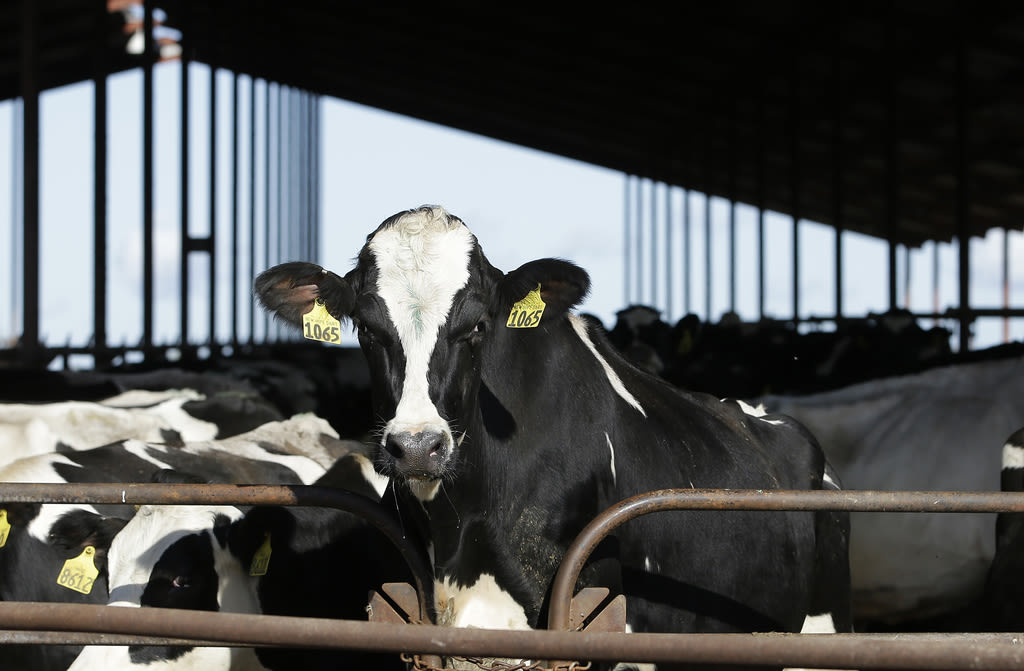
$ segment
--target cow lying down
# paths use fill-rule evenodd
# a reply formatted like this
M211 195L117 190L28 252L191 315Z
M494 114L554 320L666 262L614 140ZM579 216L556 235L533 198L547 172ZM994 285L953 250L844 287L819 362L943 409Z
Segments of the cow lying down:
M205 482L252 484L310 484L323 475L339 455L351 450L351 441L339 441L335 432L325 420L312 415L299 415L288 420L266 424L250 432L229 439L173 445L127 440L87 450L54 453L21 459L0 469L0 482L46 483L149 482L166 471L191 473ZM0 547L0 600L87 603L106 603L105 563L111 539L135 513L134 507L123 505L57 504L25 504L0 501L0 526L7 526L6 540ZM35 671L65 668L79 650L73 646L0 645L0 657ZM66 562L89 552L97 574L78 579L74 585L60 579L66 574Z
M113 537L108 556L110 606L182 608L214 611L365 620L369 591L388 581L411 581L411 574L395 548L380 532L353 515L328 509L307 508L255 507L243 514L238 508L221 506L145 506ZM243 669L301 669L311 671L343 668L392 669L405 668L397 654L383 655L340 651L198 647L86 646L70 668L75 671L107 671L148 668L215 671L237 671ZM373 471L371 462L362 454L352 453L342 457L315 485L342 488L379 500L387 481ZM264 575L252 575L255 558L262 557Z
M678 389L626 362L592 322L572 312L589 290L588 273L567 261L543 258L506 273L490 265L476 237L460 219L435 206L425 206L389 217L369 235L353 269L343 277L311 263L291 262L266 270L254 282L260 304L283 321L314 335L350 319L369 365L376 417L380 417L376 470L393 478L411 519L418 509L433 552L436 604L443 624L518 629L544 626L551 580L568 546L588 521L623 498L662 488L822 489L827 486L825 457L810 433L789 418L755 412L748 406ZM808 615L830 614L841 631L850 628L845 515L803 512L695 511L650 515L619 527L596 568L585 570L582 583L595 583L595 570L622 582L631 630L671 632L800 631Z
M133 389L95 402L75 400L47 403L0 403L0 467L21 458L61 451L88 449L120 440L133 439L150 442L179 443L222 439L240 434L267 423L286 419L271 404L254 392L230 391L207 396L189 388L158 390Z

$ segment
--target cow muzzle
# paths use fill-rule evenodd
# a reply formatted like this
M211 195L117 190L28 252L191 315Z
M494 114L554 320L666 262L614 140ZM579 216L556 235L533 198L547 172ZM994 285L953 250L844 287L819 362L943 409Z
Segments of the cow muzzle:
M396 475L410 479L435 480L441 477L448 459L451 447L451 438L447 433L435 430L427 430L416 432L403 431L390 433L386 436L383 446L386 456L393 466Z

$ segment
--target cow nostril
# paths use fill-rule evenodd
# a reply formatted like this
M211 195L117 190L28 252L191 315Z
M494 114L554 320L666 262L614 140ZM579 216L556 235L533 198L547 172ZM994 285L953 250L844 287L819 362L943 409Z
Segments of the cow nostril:
M395 435L389 435L386 440L384 446L386 450L394 459L398 460L402 459L405 453L402 442L397 439Z
M429 456L443 456L446 445L445 437L441 434L435 434L428 437L424 442L424 448Z

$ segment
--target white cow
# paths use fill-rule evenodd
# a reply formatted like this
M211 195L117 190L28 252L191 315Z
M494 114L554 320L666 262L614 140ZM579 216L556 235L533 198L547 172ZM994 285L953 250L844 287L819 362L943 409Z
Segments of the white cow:
M1002 448L1005 438L1024 423L1024 358L1009 358L941 367L916 374L876 380L809 396L768 396L758 400L770 411L795 417L816 435L847 489L998 491ZM855 613L859 618L895 622L936 616L969 604L981 595L987 571L995 552L995 514L959 513L854 513L851 518L850 564Z

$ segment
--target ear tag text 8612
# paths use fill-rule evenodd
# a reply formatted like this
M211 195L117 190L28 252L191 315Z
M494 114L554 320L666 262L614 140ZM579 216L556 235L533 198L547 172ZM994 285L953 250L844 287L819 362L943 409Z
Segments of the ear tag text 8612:
M269 567L269 563L271 555L271 534L267 531L263 542L254 555L251 563L249 572L250 576L261 576L266 575Z
M303 334L305 338L333 344L340 344L340 335L341 325L339 321L329 314L322 299L317 298L311 311L303 315Z
M69 559L65 562L57 580L58 585L83 594L89 594L99 572L94 563L95 550L94 546L86 546L81 554L77 557Z
M538 326L546 305L540 294L541 285L539 283L536 289L527 294L524 298L514 304L506 324L507 328L534 328Z
M0 509L0 548L4 547L5 545L11 529L11 525L7 519L7 513L5 509Z

